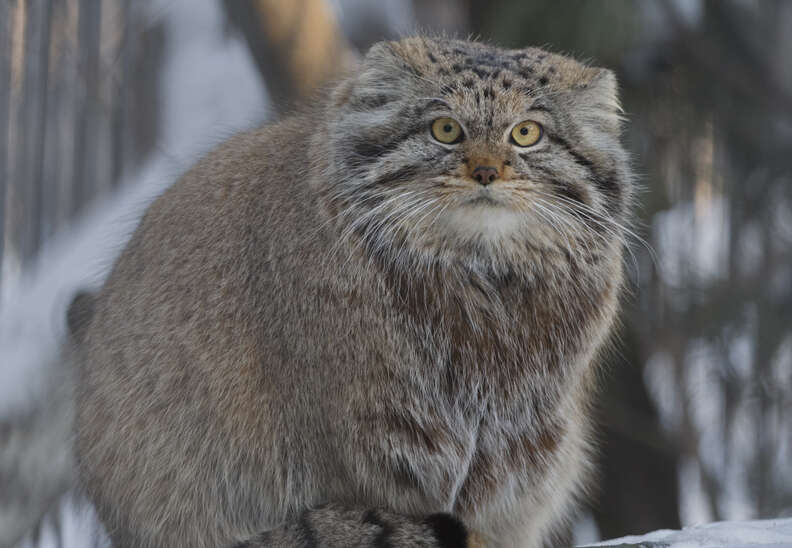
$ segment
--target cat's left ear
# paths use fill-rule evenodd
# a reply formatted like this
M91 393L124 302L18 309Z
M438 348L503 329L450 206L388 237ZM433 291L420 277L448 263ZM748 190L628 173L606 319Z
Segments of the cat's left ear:
M583 72L577 86L579 97L578 105L582 105L586 116L590 121L600 124L603 128L616 134L620 132L623 110L619 99L617 78L614 73L609 69L593 67L587 67Z
M332 99L334 105L340 106L347 102L354 97L363 97L376 96L382 99L389 96L398 94L399 82L397 75L399 75L398 56L394 50L395 44L391 42L380 42L373 45L358 63L352 75L338 85L333 94Z

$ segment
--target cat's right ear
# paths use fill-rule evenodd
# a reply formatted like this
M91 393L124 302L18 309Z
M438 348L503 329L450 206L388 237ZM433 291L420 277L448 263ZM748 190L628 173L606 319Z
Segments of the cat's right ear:
M399 55L394 51L392 42L378 42L372 46L358 63L356 68L349 77L340 83L335 89L331 97L334 106L340 107L353 101L367 103L373 98L379 98L374 102L379 102L391 95L397 95L398 89L398 79L393 76L398 73Z

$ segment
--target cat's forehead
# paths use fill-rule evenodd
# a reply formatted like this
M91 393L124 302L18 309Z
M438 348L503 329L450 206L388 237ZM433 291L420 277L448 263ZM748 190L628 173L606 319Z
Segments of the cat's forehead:
M489 88L496 92L500 90L514 90L535 93L544 89L573 87L585 79L587 67L570 58L535 48L529 48L517 50L500 48L483 43L449 39L436 39L417 37L402 40L393 44L394 52L398 54L410 68L426 78L444 85Z

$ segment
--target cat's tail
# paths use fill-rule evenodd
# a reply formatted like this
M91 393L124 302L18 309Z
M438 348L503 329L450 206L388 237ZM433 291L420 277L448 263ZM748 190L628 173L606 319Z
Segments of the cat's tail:
M484 548L485 544L478 535L468 529L457 518L445 513L436 513L423 518L413 518L378 510L346 509L335 506L323 507L304 511L297 519L278 528L262 533L251 539L237 544L233 548L335 548L364 547L378 548L382 547L397 548L417 547L434 548Z

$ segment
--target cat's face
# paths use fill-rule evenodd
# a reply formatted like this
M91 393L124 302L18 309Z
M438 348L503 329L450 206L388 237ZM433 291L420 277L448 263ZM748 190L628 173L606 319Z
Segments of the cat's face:
M615 79L609 71L587 67L567 58L537 49L504 50L478 43L441 39L411 38L374 46L364 60L358 74L337 89L329 129L332 156L326 177L333 208L349 237L356 237L377 253L385 248L396 254L426 254L458 258L481 257L510 262L536 259L535 255L581 256L597 249L612 248L621 241L631 184L627 157L619 142L620 119Z

